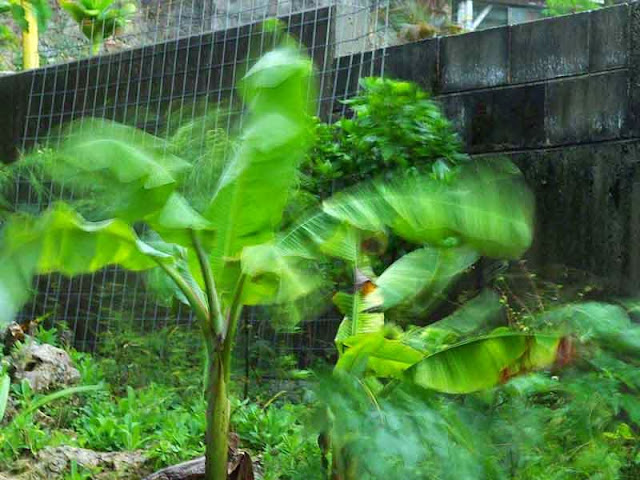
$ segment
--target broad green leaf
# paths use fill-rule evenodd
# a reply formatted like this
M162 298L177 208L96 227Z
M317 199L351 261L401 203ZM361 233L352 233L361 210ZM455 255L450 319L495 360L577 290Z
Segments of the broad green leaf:
M401 337L402 341L415 349L427 354L431 354L444 348L449 345L459 343L460 340L457 334L450 330L438 328L430 325L426 327L419 327L411 326Z
M537 335L534 342L530 342L525 356L522 360L522 364L517 366L518 368L512 374L517 374L521 371L525 371L542 368L553 364L557 357L558 349L561 337L557 335Z
M509 162L492 162L478 160L460 168L460 173L449 182L438 181L427 175L400 177L390 182L374 182L335 195L323 203L322 212L308 217L284 238L292 244L302 245L306 239L314 242L327 254L353 261L360 246L357 240L371 233L378 234L390 229L399 236L414 243L442 247L465 245L482 255L504 258L517 258L525 252L532 241L533 199L518 170Z
M459 248L453 249L441 249L429 247L425 247L405 255L395 262L376 279L375 283L379 290L382 298L382 308L386 310L404 302L410 301L420 295L423 303L427 297L438 297L458 275L470 267L479 258L476 253L468 249ZM377 306L372 305L365 300L365 309Z
M187 231L192 230L196 231L207 230L211 230L211 223L194 210L180 194L173 193L168 199L164 206L152 216L147 218L147 222L158 232L169 231Z
M427 357L406 372L406 379L422 387L446 393L469 393L493 387L521 371L548 366L553 360L550 352L559 339L555 336L536 335L517 332L507 332L482 337L448 347Z
M385 215L385 222L395 234L407 240L417 244L427 244L437 247L441 246L456 234L452 226L452 212L453 204L449 197L452 185L439 182L428 176L421 177L403 178L390 183L383 183L376 185L375 194L383 199L386 208L381 209L381 214Z
M439 182L433 179L422 177L403 178L394 183L378 185L378 190L391 208L387 221L397 235L417 243L427 243L438 246L448 244L453 239L470 246L483 255L500 258L519 258L528 248L532 240L533 222L533 198L516 167L508 162L487 161L477 160L461 167L458 176L448 183Z
M363 186L359 186L347 191L338 193L323 202L322 208L325 213L343 223L351 226L361 231L370 232L380 232L386 229L384 212L386 207L384 200L368 183Z
M344 351L344 340L352 336L352 323L349 317L345 316L339 325L334 341L336 347L340 356Z
M338 292L333 296L332 300L334 304L343 315L350 315L353 310L353 295L343 292Z
M336 365L336 370L351 371L357 365L366 364L367 369L371 371L376 375L382 377L398 377L404 371L424 358L423 354L398 340L385 338L384 332L378 332L353 336L344 340L343 344L348 347Z
M340 324L334 341L341 355L344 350L344 341L348 338L360 335L382 332L385 325L385 321L384 314L380 312L373 313L363 311L363 304L360 291L357 295L353 295L342 292L338 292L333 298L334 303L345 316ZM355 323L353 320L354 310L358 312ZM355 299L358 303L355 309L353 303Z
M352 330L350 335L358 335L368 333L380 332L384 326L384 313L361 313L358 315L357 324L356 326L352 320L351 322Z
M245 285L243 303L251 305L262 304L280 304L293 301L307 296L318 290L322 284L320 277L314 273L310 265L304 262L303 258L288 255L277 247L273 242L244 248L242 255L242 271L248 277L248 281Z
M239 139L236 152L224 171L205 216L211 223L216 233L214 244L210 254L213 271L220 284L223 295L228 296L235 285L239 270L238 264L243 248L267 242L274 238L274 231L281 221L290 190L295 183L297 166L304 154L308 137L307 98L311 66L308 60L291 48L268 53L248 72L243 83L243 93L249 104L249 116L246 126Z
M197 232L198 237L206 249L212 248L215 233L210 222L192 208L183 196L177 193L173 193L167 200L163 207L151 215L146 217L146 223L167 242L174 243L189 247L193 247L192 232Z
M104 203L107 217L115 216L131 221L142 220L149 215L157 212L162 209L177 187L180 180L191 165L170 154L164 141L143 132L137 129L104 120L92 119L71 126L68 138L63 142L54 162L48 168L49 172L54 180L64 184L95 195Z
M521 173L515 165L505 160L476 160L464 166L453 193L456 206L453 210L455 230L460 234L465 242L486 256L497 258L519 258L529 247L533 237L533 223L534 201L533 194L527 186Z
M9 323L30 295L32 277L36 275L59 272L70 276L94 272L108 265L118 265L128 270L141 271L156 267L158 261L173 263L173 256L157 250L141 241L130 226L120 220L110 220L99 222L88 222L63 203L37 217L25 216L13 216L2 231L2 240L0 244L0 324Z
M343 259L352 263L356 262L359 251L359 239L358 232L352 227L329 215L324 210L312 214L292 227L279 238L278 242L282 248L294 253L312 258L324 255Z

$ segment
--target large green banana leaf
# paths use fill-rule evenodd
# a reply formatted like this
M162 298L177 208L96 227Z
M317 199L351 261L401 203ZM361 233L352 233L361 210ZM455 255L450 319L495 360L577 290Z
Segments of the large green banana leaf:
M459 335L467 335L476 332L492 323L496 323L502 317L503 306L500 301L498 294L490 290L484 290L478 295L465 303L452 314L442 319L431 324L427 328L437 328L454 332Z
M404 342L402 338L387 338L383 331L344 338L342 343L346 348L335 368L339 370L360 373L370 372L379 377L399 378L422 387L446 393L469 393L490 388L518 374L549 366L555 361L560 340L560 336L532 334L504 330L498 330L493 334L448 346L435 353L427 355Z
M462 166L458 175L449 184L417 177L413 177L389 184L379 184L378 189L389 207L387 221L396 234L415 243L428 243L434 245L447 244L453 240L468 245L483 255L500 258L518 258L529 248L533 233L533 197L523 180L519 170L512 164L506 161L486 161L478 160Z
M405 380L425 388L447 393L463 394L490 388L520 373L551 365L555 359L560 337L551 335L540 335L517 332L501 332L450 346L426 357L405 372Z
M348 294L344 292L339 292L334 295L333 302L344 317L338 328L334 341L338 350L339 354L343 353L346 345L344 343L346 339L358 337L367 334L376 334L383 331L385 324L384 312L365 312L364 309L366 304L363 297L363 293L359 291L354 294Z
M266 304L285 304L310 295L320 289L323 284L322 278L316 274L308 261L301 257L288 255L287 251L282 251L277 244L272 242L259 245L245 247L242 253L242 271L248 278L247 288L244 289L243 304L251 305Z
M216 233L210 256L213 271L223 296L230 294L240 273L240 259L242 248L267 242L274 238L274 231L281 221L283 212L290 190L295 183L297 167L305 152L308 129L307 119L311 62L294 49L283 48L264 55L247 74L242 85L243 94L249 106L249 117L240 139L234 156L223 173L205 216L211 223Z
M104 218L116 217L130 221L140 220L162 209L179 184L182 177L191 168L190 164L169 153L166 142L132 127L100 119L87 119L71 125L68 136L63 142L53 161L44 167L54 180L78 191L87 191L105 206Z
M145 221L156 233L160 235L165 242L174 243L191 248L193 247L193 232L197 232L199 238L204 247L208 249L212 247L214 241L215 235L212 224L193 208L181 194L175 192L168 197L163 207L152 214L146 217ZM195 259L192 259L192 263L195 263Z
M365 299L365 308L380 307L387 310L399 304L412 301L420 295L422 305L435 303L439 300L444 290L463 272L476 262L479 254L467 248L442 248L424 247L405 255L388 267L375 281L381 295L367 297L382 299L382 305L375 305Z
M459 343L460 339L471 334L480 334L500 325L503 318L503 307L497 294L490 290L486 290L465 303L452 314L425 327L412 327L402 335L402 340L409 345L427 354L434 353L449 345Z
M383 231L387 228L388 212L388 206L384 197L380 195L376 188L376 183L364 183L366 184L356 186L348 190L336 194L324 201L322 207L324 212L331 217L358 230L365 232L376 232Z
M359 313L355 326L350 315L344 317L339 326L334 341L340 354L344 353L346 345L344 341L355 336L382 332L384 325L384 313Z
M311 214L296 224L276 240L282 249L294 254L311 258L325 255L345 260L353 264L357 262L360 250L360 233L350 225L343 222L321 210Z
M0 254L0 325L11 322L30 295L33 275L60 272L69 276L94 272L108 265L119 265L128 270L137 271L147 270L157 265L157 261L173 263L174 259L170 254L159 251L140 240L132 228L122 220L110 220L99 222L88 222L63 203L37 217L25 216L13 216L1 231Z
M311 241L324 248L325 253L349 260L354 257L354 243L370 234L391 229L399 236L414 243L435 246L467 245L481 255L503 258L519 258L528 248L532 240L533 228L533 198L516 167L507 161L483 161L479 160L462 166L458 175L449 182L438 181L428 176L409 176L389 182L376 182L334 195L323 203L322 211L308 217L284 236L282 240L294 249ZM351 230L359 231L359 235L350 234Z
M341 371L352 371L361 367L371 371L378 377L399 377L402 372L424 359L424 354L403 343L399 340L386 338L383 331L373 333L356 335L344 339L343 343L347 348L338 361L335 368Z

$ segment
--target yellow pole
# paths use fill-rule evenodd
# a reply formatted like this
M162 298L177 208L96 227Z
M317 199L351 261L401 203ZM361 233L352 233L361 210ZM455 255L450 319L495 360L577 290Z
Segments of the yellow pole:
M28 27L28 31L22 31L23 55L23 67L25 70L39 67L38 38L38 26L36 18L33 11L33 8L29 0L22 0L21 4L25 12L25 17Z

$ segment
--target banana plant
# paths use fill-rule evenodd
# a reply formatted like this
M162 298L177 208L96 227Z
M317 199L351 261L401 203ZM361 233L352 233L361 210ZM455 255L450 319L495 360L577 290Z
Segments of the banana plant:
M38 49L39 35L39 31L46 29L47 23L51 15L51 9L46 0L2 0L0 3L0 13L9 13L20 29L22 34L23 69L27 69L38 68L40 64Z
M87 220L68 204L57 204L39 216L15 215L8 219L0 235L0 324L10 322L30 297L32 276L56 272L71 276L94 272L110 264L133 272L147 272L194 312L205 340L207 357L206 380L207 417L206 436L206 480L226 480L227 470L231 352L243 306L287 302L316 289L316 279L304 270L305 259L278 255L267 243L273 239L309 140L312 63L296 49L286 45L264 55L244 76L238 88L247 106L247 115L231 156L211 194L208 205L198 211L181 192L191 164L174 155L163 140L119 124L96 120L72 127L49 170L51 178L76 188L77 194L89 190L105 208L97 222ZM145 235L138 235L134 227L144 223Z
M62 8L69 13L72 18L77 22L81 31L91 43L91 55L97 55L105 39L122 32L131 16L136 12L136 7L134 3L130 2L126 2L120 5L116 0L59 0Z
M373 398L383 395L400 382L444 393L463 394L490 388L518 374L550 365L555 361L562 339L556 332L541 334L498 328L482 334L476 333L484 326L494 324L502 308L496 295L487 291L464 305L454 314L426 327L404 331L385 322L385 313L394 311L394 316L413 311L429 312L443 299L449 286L482 257L517 259L529 248L533 233L533 199L518 169L508 161L480 161L462 165L448 182L414 175L389 182L364 185L337 195L324 202L322 208L281 237L278 244L301 255L321 254L339 258L351 265L354 284L353 292L337 292L333 301L344 316L335 339L339 355L335 370L338 375L348 374L360 377ZM390 232L419 246L376 276L371 261ZM348 453L348 439L332 439L330 443L334 461L334 478L353 478ZM325 440L330 434L326 431L320 438Z
M280 243L288 248L302 250L316 248L324 254L343 259L353 267L355 288L353 293L339 292L334 298L337 307L345 315L335 339L340 356L336 368L350 370L364 365L378 377L402 378L423 386L453 393L465 393L490 386L506 376L549 363L560 339L552 335L548 337L515 331L498 330L482 337L461 341L437 352L415 347L416 331L412 332L413 346L406 340L410 335L390 334L385 325L385 311L407 312L406 306L428 312L444 298L444 294L452 282L473 266L481 256L510 259L520 258L532 241L533 199L518 169L511 162L494 160L469 163L461 166L452 180L444 181L417 176L358 188L335 196L324 203L321 211L312 215L282 238ZM372 271L370 257L388 231L420 246L391 265L377 278ZM460 329L479 320L472 315L485 314L477 302L446 321L448 325L461 323ZM439 329L433 325L420 334L424 337L433 337ZM489 309L495 311L496 298ZM474 367L483 367L474 373Z
M333 301L344 316L335 339L339 357L335 370L338 380L344 375L355 375L376 406L399 386L417 387L444 394L468 394L491 388L521 374L548 367L560 368L571 360L575 340L586 341L594 339L628 353L640 351L640 327L632 325L626 312L619 307L597 303L572 304L538 314L528 321L535 328L518 330L501 326L504 320L503 307L497 294L487 290L467 302L452 314L425 327L410 327L405 331L386 322L385 315L392 312L395 319L414 312L429 313L443 299L448 288L458 277L471 268L481 256L516 260L528 249L533 237L533 198L516 167L508 162L476 161L461 166L450 182L419 178L407 178L339 194L324 203L321 211L310 216L280 239L281 246L302 252L316 249L325 254L343 259L352 266L354 282L353 292L337 292ZM402 257L376 277L370 257L378 252L388 231L416 244L418 248ZM319 443L333 451L333 479L360 478L350 452L350 437L328 439L331 432L324 432Z

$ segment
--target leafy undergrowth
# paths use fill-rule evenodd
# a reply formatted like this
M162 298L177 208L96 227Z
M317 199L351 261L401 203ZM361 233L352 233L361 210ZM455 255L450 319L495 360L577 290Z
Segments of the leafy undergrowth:
M316 392L339 414L332 421L339 435L348 435L357 459L352 465L361 480L407 478L471 480L556 480L575 479L634 480L640 478L640 360L605 348L595 347L588 357L576 358L567 369L521 376L492 391L462 397L402 389L375 404L360 381L341 383L335 377ZM198 344L187 330L167 329L143 336L126 330L112 335L103 348L108 355L97 356L71 351L85 385L106 384L103 390L58 401L0 428L0 470L9 471L19 459L28 459L47 446L68 445L103 451L143 450L150 459L149 470L180 462L203 454L204 404L200 382L202 367ZM262 479L327 479L313 427L312 402L289 403L286 398L314 398L311 394L291 396L253 388L252 401L243 401L237 392L232 404L232 424L243 445L259 463ZM11 392L19 410L33 404L39 397L23 386L14 385ZM91 473L74 464L65 479L91 478ZM42 329L39 341L56 342L56 334Z
M65 445L106 452L142 450L149 459L150 471L198 457L204 453L205 409L201 380L203 365L191 332L174 329L165 329L151 334L139 335L127 330L111 335L103 348L104 355L94 356L70 349L70 353L82 377L81 384L92 385L101 384L105 387L98 391L53 402L33 414L17 417L0 427L0 471L15 471L17 464L23 468L43 448ZM242 448L248 449L261 468L263 479L293 479L306 469L306 479L321 478L320 457L314 437L305 429L303 421L309 407L302 404L280 404L265 392L257 397L267 399L262 403L232 400L232 420L234 429L239 434ZM27 408L43 396L33 393L27 384L12 386L11 396L18 411ZM91 478L91 474L75 464L65 478ZM54 331L41 329L35 341L58 342Z

